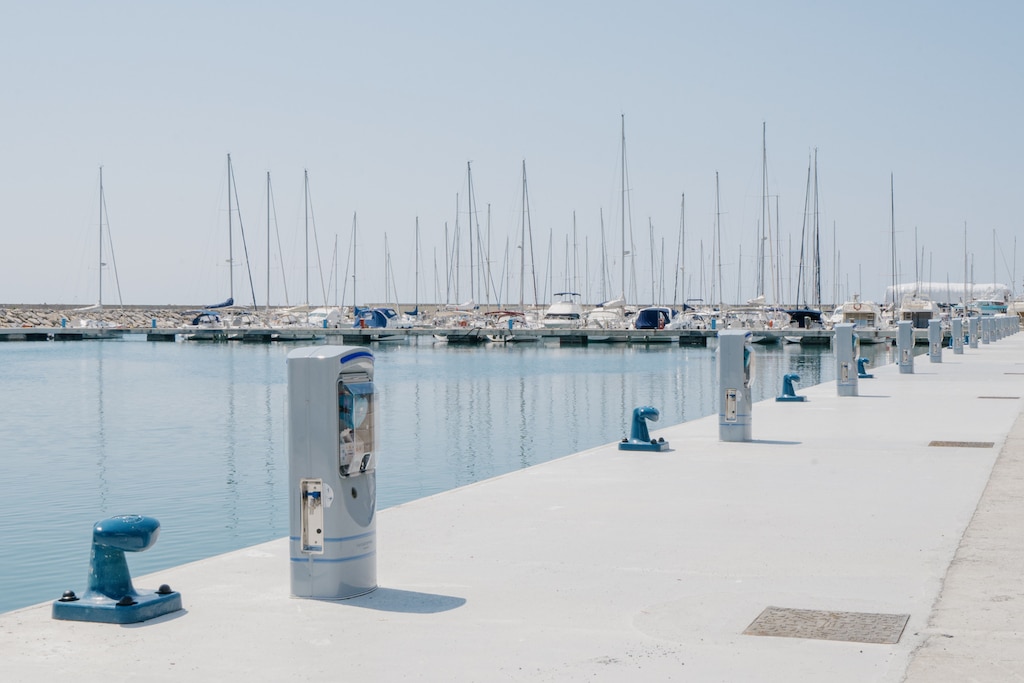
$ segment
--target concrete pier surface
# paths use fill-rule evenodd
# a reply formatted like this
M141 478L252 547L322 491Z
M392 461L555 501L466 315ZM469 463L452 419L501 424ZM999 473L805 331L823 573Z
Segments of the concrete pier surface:
M671 444L666 452L619 451L614 443L378 513L378 590L339 603L290 598L286 538L134 579L137 590L166 583L183 595L182 612L127 626L52 620L48 603L0 615L0 680L149 681L409 680L484 681L1024 681L1024 334L931 364L919 356L914 374L899 374L895 365L871 369L876 378L860 380L858 397L838 397L834 381L804 390L805 403L755 403L752 442L719 442L717 415L650 432ZM59 559L87 567L87 548L81 555Z

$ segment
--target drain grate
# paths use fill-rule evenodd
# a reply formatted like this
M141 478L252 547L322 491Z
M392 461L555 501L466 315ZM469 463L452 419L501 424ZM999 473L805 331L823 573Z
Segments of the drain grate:
M1020 399L1020 396L979 396L978 399Z
M933 440L927 445L931 447L950 447L973 448L991 448L994 446L994 442L983 442L961 441L943 441Z
M769 636L884 644L898 643L910 614L895 614L844 612L768 607L744 631L745 635Z

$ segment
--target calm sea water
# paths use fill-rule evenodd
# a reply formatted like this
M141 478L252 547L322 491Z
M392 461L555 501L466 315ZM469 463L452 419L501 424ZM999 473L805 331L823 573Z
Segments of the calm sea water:
M48 343L10 342L0 345L0 548L0 612L57 598L65 589L85 590L92 525L100 519L120 514L145 514L161 521L161 537L151 550L128 557L135 576L285 536L288 531L285 355L296 346L148 342L129 340ZM565 349L549 345L493 345L476 348L449 347L422 339L418 342L374 346L380 441L378 452L378 509L471 483L623 438L633 407L649 404L661 410L660 427L715 413L716 364L713 350L673 346L598 345ZM830 349L788 345L758 349L755 401L780 394L782 374L795 371L802 377L797 390L834 378L834 360ZM875 366L893 361L885 347L863 347Z

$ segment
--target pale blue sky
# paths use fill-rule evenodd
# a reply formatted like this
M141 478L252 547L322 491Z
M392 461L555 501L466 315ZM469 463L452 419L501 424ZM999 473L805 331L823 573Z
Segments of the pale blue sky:
M282 249L272 248L271 304L297 303L305 298L303 243L303 169L308 169L321 260L328 269L336 235L342 261L348 257L353 214L358 213L359 303L384 300L385 231L400 301L414 301L414 222L420 218L421 302L443 297L444 224L454 231L458 193L463 241L459 300L469 299L466 162L472 159L475 200L482 232L490 204L493 279L501 284L506 241L519 243L522 163L526 159L538 287L544 300L549 240L555 292L565 284L565 245L575 213L580 271L575 287L592 303L601 298L599 211L604 211L613 294L620 290L620 115L625 118L638 301L651 301L650 232L666 246L664 299L671 303L682 194L686 193L686 297L711 294L700 281L700 248L708 262L715 219L715 171L720 178L723 285L727 302L755 295L755 248L761 209L761 127L767 125L769 193L778 199L784 298L789 298L803 216L808 156L817 147L824 299L858 292L877 301L891 281L889 173L894 174L897 255L903 282L915 279L915 232L925 280L963 279L965 221L976 282L1012 282L1015 240L1021 231L1023 52L1017 44L1024 8L1020 3L886 2L638 2L379 2L43 2L0 4L0 98L1 303L94 303L97 297L98 169L101 164L122 298L132 304L208 304L228 296L226 154L232 154L258 305L267 303L265 173L271 172ZM235 270L235 300L251 303L243 266ZM504 286L503 302L519 303L518 260L512 282ZM317 269L310 274L311 301L323 302ZM113 282L104 277L104 304L118 301ZM993 274L993 235L1001 250ZM243 259L236 231L235 259Z

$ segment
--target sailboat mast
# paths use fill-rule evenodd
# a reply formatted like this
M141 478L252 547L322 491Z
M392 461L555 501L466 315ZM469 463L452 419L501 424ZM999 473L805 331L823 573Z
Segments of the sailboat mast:
M270 298L271 262L271 199L270 193L271 189L270 180L270 172L268 171L266 175L267 181L267 271L267 289L266 310L269 314L270 303L269 305Z
M102 172L103 168L101 164L99 168L99 257L98 262L99 266L98 287L98 306L102 308L102 289L103 275L102 271L104 266L103 259L103 207L104 203L103 190L103 177Z
M673 290L673 305L679 303L676 298L677 294L680 295L682 305L685 306L684 290L685 285L685 194L683 192L681 201L680 218L680 225L677 249L677 261L675 271L675 278Z
M652 306L660 303L657 294L656 274L655 242L653 224L652 218L649 215L649 240L651 252L651 288L652 295L651 304Z
M599 212L601 235L601 281L600 298L601 302L609 300L607 282L610 277L606 278L607 270L607 264L605 234L603 216L603 207Z
M475 301L474 253L473 242L474 221L473 192L471 166L471 162L467 160L467 206L469 226L469 255L470 263L469 267L470 281L470 299Z
M388 251L387 246L387 231L384 234L384 303L391 304L391 285L390 281L391 255Z
M817 307L821 305L821 281L820 248L819 211L818 196L817 147L814 151L814 231L813 235L814 245L814 252L813 256L814 266L814 282L813 299L812 304Z
M227 187L228 198L229 250L229 298L233 300L233 238L232 211L232 170L230 153L227 157L228 176Z
M625 228L626 222L626 169L624 119L624 114L621 115L621 227L621 273L622 295L625 299L626 283L626 266L625 264L627 252L626 247L626 232Z
M522 164L522 230L520 246L521 265L520 282L520 310L524 311L525 271L526 237L528 208L527 210L527 185L525 159Z
M578 244L576 220L576 214L574 209L573 214L573 241L572 264L572 284L569 291L577 291L580 287L578 271L579 269L578 258Z
M418 311L418 282L419 278L420 256L419 233L418 215L415 220L415 264L414 287L414 310Z
M724 302L724 294L722 282L721 246L720 223L720 202L719 179L719 174L716 170L716 198L715 202L716 208L715 214L716 218L716 232L715 236L716 246L713 250L712 257L716 258L715 252L717 248L717 280L719 304L719 308L722 309ZM715 278L714 269L712 272L712 298L714 298Z
M357 241L356 238L357 215L355 211L353 215L352 240L352 260L353 298L353 315L357 307L356 284L357 281L356 276L357 261L356 252Z
M304 304L308 307L310 302L309 293L309 205L309 192L308 169L304 169L304 235L305 267L305 297Z
M894 184L893 175L891 172L890 177L890 222L891 244L891 261L893 290L893 313L895 318L897 303L896 301L898 284L897 273L894 216Z
M968 263L967 240L967 222L964 220L964 289L963 308L962 312L966 317L967 313L968 293Z
M765 243L767 180L766 139L766 123L762 122L762 213L758 237L757 268L757 287L756 296L763 296L765 292L764 286L765 272L764 264L765 256Z

